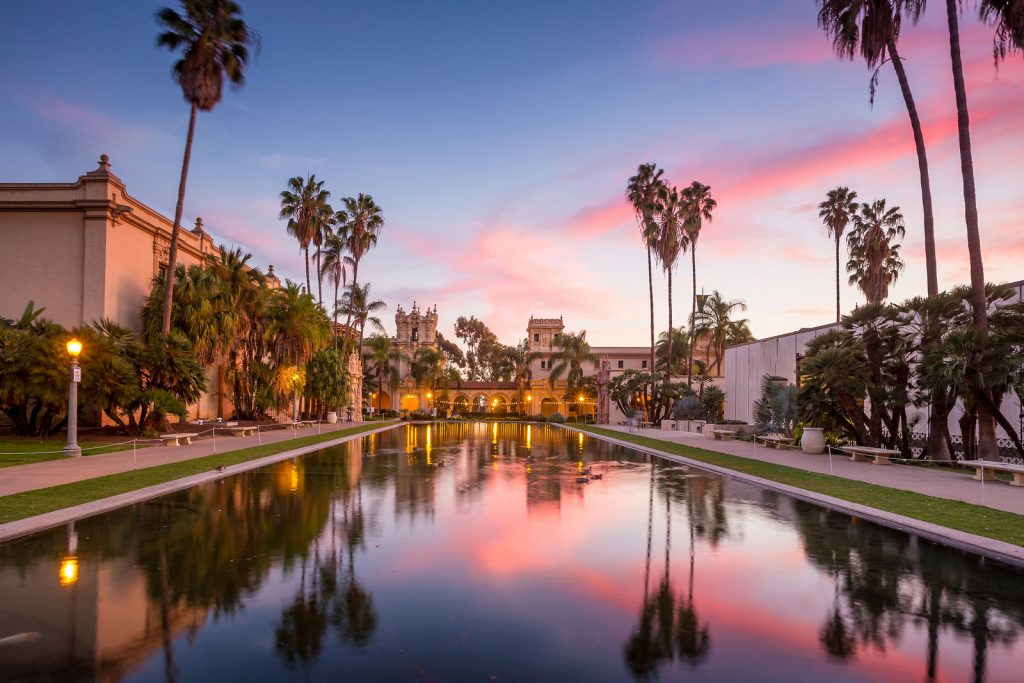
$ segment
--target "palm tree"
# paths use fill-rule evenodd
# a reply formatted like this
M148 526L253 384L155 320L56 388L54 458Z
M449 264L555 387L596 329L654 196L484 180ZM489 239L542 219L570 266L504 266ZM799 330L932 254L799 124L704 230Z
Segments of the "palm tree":
M305 180L298 176L289 179L288 188L280 193L281 207L278 218L288 220L287 227L288 233L297 239L305 257L306 289L312 295L309 261L309 245L318 240L317 236L322 227L321 221L325 211L329 209L327 203L330 193L324 189L324 181L317 181L315 174L307 176Z
M316 248L315 256L318 286L318 301L323 306L322 291L322 283L324 275L322 264L323 248L328 237L333 234L333 229L336 222L336 215L332 207L325 201L319 205L313 221L312 243Z
M271 305L268 329L272 356L278 366L303 366L317 350L325 346L329 338L329 320L321 307L316 303L308 292L303 292L299 284L288 280L283 287L275 291Z
M856 284L865 295L869 304L881 304L888 296L889 286L897 279L904 266L899 254L900 246L896 239L905 236L905 226L899 207L886 208L886 200L880 199L870 204L862 202L859 213L853 216L854 230L847 235L847 242L850 254L846 269L850 273L849 284Z
M334 288L334 295L331 309L333 313L334 331L334 345L337 349L338 335L337 331L338 319L339 288L345 286L347 282L347 273L346 266L351 264L351 259L347 253L347 237L342 226L336 231L331 231L325 236L323 251L323 269Z
M633 207L646 249L647 257L649 289L650 325L651 353L650 364L652 371L655 366L655 330L652 267L653 232L650 228L652 223L659 193L665 189L665 183L662 179L663 171L652 162L638 166L637 173L628 180L626 196Z
M828 236L835 240L836 316L836 321L839 322L841 318L840 297L840 243L845 231L857 209L856 197L857 193L845 187L837 187L827 193L826 200L819 204L819 216L825 225Z
M746 337L750 332L745 319L735 320L732 316L735 311L744 311L748 308L743 300L724 300L718 289L713 291L706 299L697 319L698 333L706 336L710 348L714 353L714 361L708 369L713 373L721 369L721 365L726 346L740 338Z
M858 51L869 67L876 70L871 81L870 98L873 103L879 70L887 61L891 62L896 73L910 121L918 160L923 212L928 296L934 296L938 293L933 211L927 158L922 126L903 63L897 49L897 43L904 14L914 20L918 19L924 8L925 0L822 0L817 22L832 39L834 51L841 57L852 59Z
M352 291L356 289L358 281L358 270L359 264L364 255L375 245L379 234L384 225L384 221L381 208L377 205L371 196L360 193L357 197L347 197L343 199L344 209L338 212L337 221L339 225L344 225L348 241L348 246L352 261Z
M671 330L671 335L666 331L661 332L658 337L656 345L656 351L657 363L654 369L666 368L669 373L673 370L681 369L687 358L689 351L689 335L686 326L680 326ZM671 363L667 360L671 357Z
M677 188L665 185L660 188L657 198L652 221L649 227L648 239L652 241L657 256L667 274L668 300L668 318L669 330L673 329L673 312L672 275L680 254L686 251L688 242L683 226L686 219L686 206L682 196ZM671 363L666 366L666 385L671 382L672 369ZM672 336L668 337L668 357L672 359Z
M549 379L551 388L564 374L568 385L568 394L573 394L585 377L583 366L584 362L589 362L596 368L599 358L592 352L589 344L586 339L586 330L576 333L566 332L559 335L553 345L560 350L551 356L552 366Z
M170 334L171 312L179 235L197 111L211 111L221 99L225 77L236 87L243 85L245 68L249 58L249 47L257 41L257 37L242 20L240 6L231 0L182 0L183 15L170 8L163 8L156 14L158 22L165 30L157 36L157 45L182 54L172 68L173 79L181 86L183 96L190 106L190 115L168 255L168 280L165 288L161 331L164 336Z
M343 295L338 311L346 315L348 320L359 332L358 340L359 344L358 348L362 347L365 327L368 323L377 331L383 332L384 328L379 318L373 314L386 308L386 304L380 300L370 300L370 282L360 287L353 282L350 290Z
M1024 52L1024 4L1019 0L981 0L979 9L982 20L995 25L995 34L993 46L994 54L997 63L1006 58L1010 52Z
M399 381L399 375L398 364L407 359L405 354L393 344L392 339L382 334L375 334L367 339L365 357L368 364L367 375L376 377L378 381L377 406L378 413L382 408L382 397L385 378L389 379L389 384L393 385Z
M710 187L694 180L689 186L683 190L683 202L685 206L686 219L683 226L691 256L692 270L692 307L690 319L690 334L691 334L687 372L688 387L692 387L692 376L694 339L693 339L697 300L696 287L696 268L695 255L697 242L704 222L712 222L712 211L717 207L717 202L711 197Z
M525 414L526 408L523 399L525 388L532 379L532 367L535 361L543 357L543 353L530 351L529 339L523 339L519 344L506 348L506 354L512 368L513 379L517 386L520 410Z

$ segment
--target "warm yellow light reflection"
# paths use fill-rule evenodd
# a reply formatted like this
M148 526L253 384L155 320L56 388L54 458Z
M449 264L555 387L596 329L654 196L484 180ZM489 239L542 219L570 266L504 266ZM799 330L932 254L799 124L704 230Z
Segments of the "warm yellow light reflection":
M532 429L531 425L527 425L526 438L526 446L527 450L531 450L532 433Z
M300 476L297 464L292 463L290 467L289 476L289 490L294 493L298 491L300 482Z
M73 358L77 358L82 350L82 344L77 338L73 338L67 342L66 347L68 354Z
M59 578L61 586L70 585L76 583L78 578L78 561L76 556L71 556L64 559L60 566Z
M584 436L581 432L578 436L579 446L582 451L582 447L583 449Z
M431 463L432 441L432 426L428 426L426 432L426 440L425 447L427 459L427 463L430 464Z

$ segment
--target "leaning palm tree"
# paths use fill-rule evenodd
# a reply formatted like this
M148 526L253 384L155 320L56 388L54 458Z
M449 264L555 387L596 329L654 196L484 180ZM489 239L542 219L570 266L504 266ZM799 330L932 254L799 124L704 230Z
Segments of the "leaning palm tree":
M344 209L338 212L337 223L344 226L348 239L348 247L352 260L352 281L351 285L353 292L358 284L358 267L363 257L376 243L379 234L384 225L384 220L381 209L375 202L371 196L360 193L357 197L347 197L343 199Z
M818 17L818 23L832 40L834 51L841 57L853 59L858 52L865 60L869 68L875 69L870 88L870 98L873 103L879 69L887 62L891 62L897 77L911 124L918 162L922 200L928 296L934 296L938 293L933 210L927 157L922 127L902 58L896 48L903 18L919 19L925 5L925 0L819 0L821 7Z
M379 318L374 314L386 308L386 304L381 300L371 300L370 289L370 283L360 286L353 283L350 289L343 295L337 312L344 314L351 323L358 331L358 348L361 348L364 336L364 331L367 324L379 332L383 332L384 328Z
M673 313L672 276L681 253L685 252L688 246L688 241L683 226L686 219L686 206L681 193L677 188L664 185L659 189L653 214L653 219L648 228L648 239L653 243L655 253L667 275L668 305L668 318L669 330L673 329ZM666 367L665 385L671 382L672 368L670 362ZM668 339L668 357L673 358L671 335ZM652 364L652 373L656 367Z
M888 297L889 287L898 277L904 265L899 253L900 245L897 240L905 235L904 219L898 207L886 208L885 199L879 199L870 204L862 202L859 212L853 217L854 229L846 236L850 254L847 266L849 284L858 286L864 294L869 304L880 304Z
M304 253L305 261L306 291L312 295L309 258L309 245L315 241L318 232L321 228L322 215L330 208L327 204L330 194L324 187L324 181L318 181L314 173L304 179L299 176L288 179L288 188L280 193L281 208L279 214L279 219L287 219L287 232L295 237Z
M165 289L161 330L164 337L170 333L171 311L179 236L197 111L211 111L221 99L225 77L236 87L243 84L245 71L249 58L249 47L258 40L242 19L240 6L231 0L182 0L182 15L170 8L163 8L157 12L157 20L165 30L157 36L157 45L182 54L173 66L172 73L190 107L190 115L168 255L167 282Z
M586 339L586 330L578 333L566 332L559 335L553 345L559 350L551 356L552 367L549 377L549 385L553 388L558 380L565 376L569 394L575 393L575 389L579 387L585 376L583 364L590 362L596 370L599 358L593 353L589 344Z
M654 219L657 197L665 188L665 182L662 178L663 170L658 168L653 162L639 165L635 175L630 178L627 184L626 196L633 207L638 225L640 229L647 253L649 289L650 327L651 350L650 365L652 372L655 365L655 333L652 265L653 237L654 231L650 229Z
M692 272L692 307L690 319L690 338L687 374L688 387L692 387L692 378L694 338L694 322L697 314L696 269L695 253L698 239L704 222L711 222L713 210L717 207L717 202L711 197L710 187L694 180L690 185L682 191L686 218L683 227L691 256Z
M840 243L846 229L857 210L857 205L856 201L857 193L845 187L837 187L827 193L826 200L819 204L819 216L825 225L827 233L835 242L836 320L838 323L841 317L840 298Z
M995 26L995 32L993 50L996 63L1003 60L1012 52L1024 52L1024 3L1020 0L981 0L979 8L982 20Z
M334 329L334 345L337 349L338 339L337 327L338 321L339 288L346 286L347 280L347 266L351 264L351 259L347 253L347 241L345 231L341 228L337 231L332 231L325 237L323 251L323 269L334 288L334 294L332 306Z

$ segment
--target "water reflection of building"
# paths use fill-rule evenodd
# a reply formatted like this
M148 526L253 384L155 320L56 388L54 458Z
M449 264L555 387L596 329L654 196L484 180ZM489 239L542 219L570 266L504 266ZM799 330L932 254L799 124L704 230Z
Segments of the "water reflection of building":
M169 642L184 632L195 632L205 623L208 611L204 608L169 605L165 626L160 604L148 596L145 576L129 557L103 558L88 555L79 559L74 580L62 585L58 575L59 562L48 556L21 571L10 564L0 568L0 623L3 627L0 638L18 634L40 634L37 638L28 636L25 642L0 648L0 680L35 679L61 681L69 680L118 681L151 658Z

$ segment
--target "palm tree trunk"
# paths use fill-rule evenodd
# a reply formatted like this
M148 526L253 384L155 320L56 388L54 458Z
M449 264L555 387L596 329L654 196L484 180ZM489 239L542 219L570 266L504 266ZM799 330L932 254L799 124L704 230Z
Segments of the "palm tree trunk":
M654 393L656 388L654 383L655 361L655 333L654 310L651 248L648 244L647 254L649 285L650 325L650 338L651 342L650 351L650 362L649 371L651 375L651 382L649 386L649 392L646 398L644 408L647 415L646 419L650 422L650 417L649 408L653 400Z
M969 116L960 47L957 7L957 0L946 0L952 69L955 93L965 208L965 214L971 278L971 300L974 324L985 342L988 327L987 302L983 264L981 251L979 222L969 125ZM987 404L983 402L978 405L979 431L978 457L982 459L998 459L999 455L993 416ZM978 387L982 391L991 391L984 387Z
M975 324L979 331L986 332L988 326L986 305L985 282L981 251L978 214L966 94L960 50L957 10L957 0L947 0L947 13L949 28L951 56L957 111L957 117L965 206L965 215L967 231L972 292L971 300Z
M692 376L694 337L694 330L696 311L696 287L695 264L695 259L696 239L691 243L692 283L692 290L693 294L692 298L691 313L690 320L687 377L687 384L688 388L692 388Z
M311 283L309 263L309 254L308 243L302 248L304 249L305 263L305 273L307 282L307 286L306 291L312 297Z
M934 219L927 156L921 124L904 66L898 53L895 41L890 37L887 45L906 105L912 128L918 161L922 197L928 296L936 296L938 292L934 229Z
M353 257L353 280L351 284L350 291L352 294L350 297L350 304L354 303L354 294L357 284L357 280L359 260L358 258ZM346 322L346 326L350 326L352 314L350 310L347 316Z
M666 387L671 382L673 353L672 349L673 335L672 276L672 269L670 266L667 271L668 275L668 337L666 367Z
M316 253L316 270L318 282L318 301L322 306L322 283L321 254L322 249L318 246Z
M197 108L196 103L191 103L190 115L185 148L182 165L176 207L169 248L168 261L166 273L162 323L162 333L165 337L170 334L171 316L176 262L183 207L195 127Z
M836 268L835 272L836 288L836 323L840 322L841 318L840 295L840 238L837 236L835 244L835 250Z
M335 280L334 295L333 315L334 329L334 349L337 350L338 346L338 334L337 323L338 314L337 307L338 293L340 281L340 277Z

